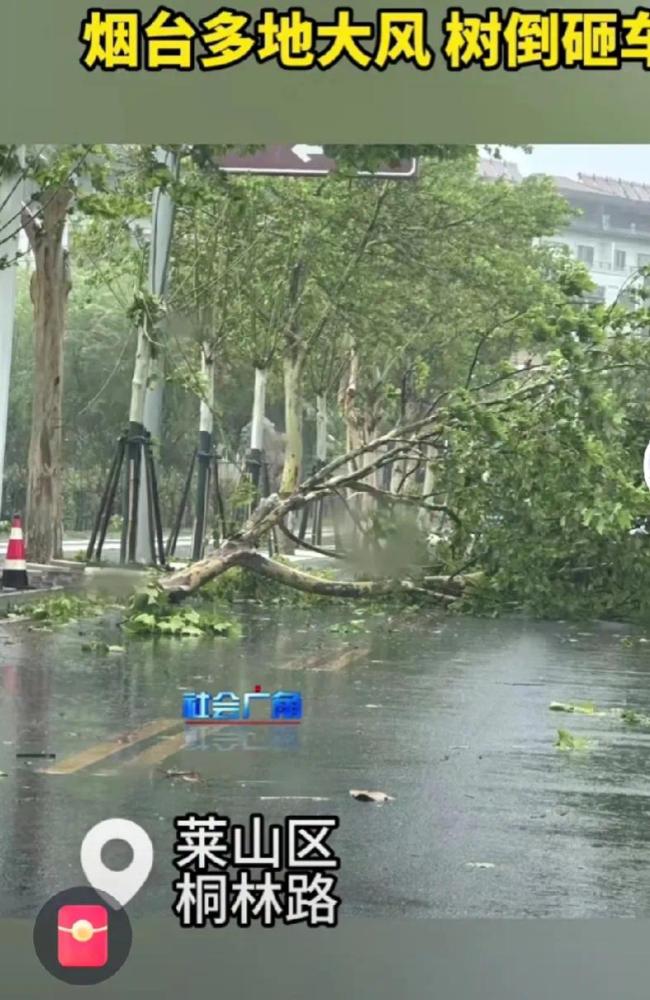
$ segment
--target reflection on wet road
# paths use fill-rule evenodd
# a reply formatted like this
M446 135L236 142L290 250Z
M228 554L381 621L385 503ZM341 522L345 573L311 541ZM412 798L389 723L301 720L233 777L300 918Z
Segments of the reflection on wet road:
M130 641L125 657L82 653L80 631L97 635L96 625L73 625L55 633L28 632L21 626L0 627L0 771L0 913L32 915L47 897L79 881L79 845L89 826L117 815L136 820L150 832L157 852L152 879L130 908L133 913L168 910L171 904L173 817L188 812L218 811L238 821L259 810L272 822L292 813L336 814L342 819L336 842L342 863L340 890L345 911L368 914L432 916L650 916L650 875L646 866L650 797L647 769L650 733L615 720L549 713L549 702L593 702L603 708L628 706L650 715L650 644L624 626L576 626L400 614L394 617L366 612L361 632L347 634L330 628L349 619L346 609L307 611L243 610L243 640ZM306 717L294 730L184 729L179 720L184 689L249 691L256 685L302 691ZM593 741L587 752L561 753L553 747L558 725ZM396 798L385 805L357 802L348 795L352 788L381 789ZM107 626L106 641L124 641Z

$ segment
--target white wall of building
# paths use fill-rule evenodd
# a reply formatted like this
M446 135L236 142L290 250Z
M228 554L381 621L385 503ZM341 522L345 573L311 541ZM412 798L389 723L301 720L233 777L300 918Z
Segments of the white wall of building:
M607 239L606 233L596 234L579 233L574 230L564 230L547 242L566 245L574 258L582 261L588 269L595 284L604 290L604 300L607 305L613 303L624 287L630 288L635 282L635 274L641 266L650 264L650 237L617 235Z

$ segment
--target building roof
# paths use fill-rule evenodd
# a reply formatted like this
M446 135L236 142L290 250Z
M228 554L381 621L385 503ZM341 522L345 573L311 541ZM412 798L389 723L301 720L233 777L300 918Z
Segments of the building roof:
M479 158L479 174L483 179L496 180L503 179L508 180L514 183L519 183L523 179L516 164L509 161L493 158Z
M541 174L535 174L534 177L549 177L559 189L566 191L596 193L594 189L588 189L585 184L578 180L562 176L558 176Z
M650 202L650 185L626 180L579 173L578 177L581 185L591 191L615 197L636 201Z
M642 183L583 173L578 173L576 180L568 177L537 174L533 176L550 176L559 189L576 193L597 194L635 202L650 202L650 184ZM479 161L479 176L489 180L506 179L518 184L523 178L516 164L508 161L481 157Z

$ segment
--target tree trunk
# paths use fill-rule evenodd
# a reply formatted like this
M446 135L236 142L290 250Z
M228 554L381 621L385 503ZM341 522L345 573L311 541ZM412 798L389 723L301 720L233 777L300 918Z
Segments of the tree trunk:
M307 593L336 598L368 598L401 594L426 594L438 602L450 603L459 598L467 587L481 579L480 574L457 577L432 576L419 580L401 578L360 581L324 579L272 560L257 551L231 543L226 543L218 553L179 571L171 576L161 580L161 589L173 600L177 602L193 593L206 583L236 566L243 568L287 586Z
M264 494L264 473L263 462L269 458L264 454L265 434L265 422L267 371L255 366L254 392L250 431L249 451L246 457L246 467L253 490L251 501L253 510L260 496Z
M252 451L264 452L264 427L266 400L267 371L255 367L254 396L251 427L250 447Z
M368 552L376 547L371 535L372 520L377 507L375 498L367 493L349 495L347 510L343 518L338 521L337 546L360 552ZM364 415L359 405L358 386L360 367L360 358L356 344L352 343L350 349L347 381L341 392L340 402L346 426L346 450L353 453L368 441L372 419ZM351 460L348 465L349 474L353 474L357 467L356 460ZM378 481L378 473L373 473L371 477L372 482Z
M285 358L284 365L285 427L286 440L284 462L279 492L281 497L290 496L297 488L300 482L303 450L302 431L302 360L300 356L291 355ZM296 545L287 535L282 534L278 539L278 546L281 553L290 554L295 551ZM287 526L291 532L293 528L292 515L288 517Z
M203 344L201 359L202 373L205 385L205 397L201 398L200 407L199 448L198 455L197 490L192 549L192 560L199 560L204 552L208 519L210 480L213 442L214 378L214 356L209 344Z
M142 322L138 334L132 382L129 415L129 439L126 457L126 472L123 491L122 508L123 523L122 528L120 561L125 562L135 561L138 553L138 514L140 495L145 486L141 447L136 441L144 435L144 410L151 351L146 317Z
M363 443L360 431L356 401L359 366L359 358L356 347L353 343L349 349L349 361L346 380L342 386L339 396L339 403L346 427L346 452L351 452L355 450ZM349 472L354 471L354 461L349 466Z
M129 417L130 424L142 427L143 423L145 399L150 360L150 346L146 331L143 326L139 331L138 336L135 361L131 387L131 393Z
M37 219L24 209L23 222L34 257L35 269L32 275L30 289L34 313L34 360L32 418L28 465L26 540L29 558L34 562L43 563L62 556L62 442L63 355L69 291L71 287L67 256L63 240L66 216L73 199L73 192L65 187L43 194L41 218Z
M17 269L15 261L18 250L18 231L10 237L4 236L4 243L0 252L0 258L6 257L7 267L0 266L0 519L2 519L2 498L11 365L15 318L15 311L17 280ZM10 232L16 229L15 220L20 211L23 195L24 184L21 173L3 178L0 187L0 230ZM16 168L18 172L24 160L24 146L18 150Z
M286 435L286 450L280 489L280 496L288 496L296 490L300 481L302 458L302 365L300 356L288 356L284 362L285 427Z
M327 457L328 414L327 409L327 396L318 393L316 403L316 460L318 464L325 464Z
M169 265L175 217L175 202L168 191L157 187L153 197L149 259L148 291L158 299L163 299L166 294L169 272ZM140 422L151 435L152 443L159 446L162 430L162 413L164 382L164 357L160 348L152 350L152 343L147 342L148 364L145 382L142 416ZM136 560L144 564L155 560L151 545L150 511L147 496L147 474L145 466L141 466L136 535ZM156 151L156 159L169 170L173 178L179 178L180 160L177 152L164 150L160 146ZM160 340L162 325L158 323L147 331L153 339Z
M339 405L346 429L346 439L345 450L349 453L355 452L363 443L358 419L357 400L357 386L359 367L359 356L355 344L348 338L349 359L346 374L339 393ZM337 503L334 507L334 528L337 551L351 551L360 544L357 510L358 506L358 498L353 498L347 506ZM351 459L347 465L347 470L350 475L355 471L355 460Z

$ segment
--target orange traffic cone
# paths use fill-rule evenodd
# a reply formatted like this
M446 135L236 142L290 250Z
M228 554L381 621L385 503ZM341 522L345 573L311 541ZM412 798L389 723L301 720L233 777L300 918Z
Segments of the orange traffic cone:
M2 588L29 589L26 567L26 556L21 519L19 515L15 515L12 520L12 525L5 560L2 577Z

